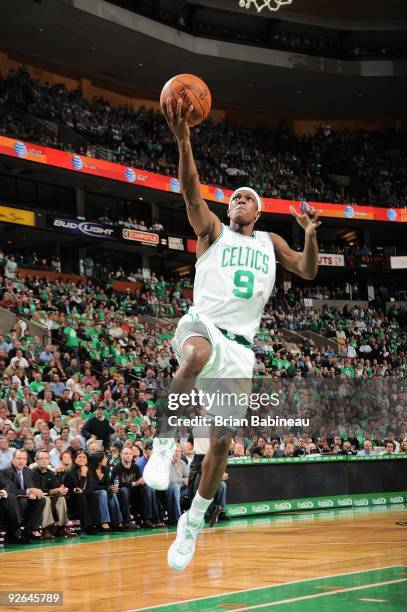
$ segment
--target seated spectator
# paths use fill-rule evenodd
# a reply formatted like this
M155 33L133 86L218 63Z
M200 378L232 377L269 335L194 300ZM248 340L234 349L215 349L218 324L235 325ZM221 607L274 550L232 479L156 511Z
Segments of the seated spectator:
M44 350L40 353L39 358L39 359L42 363L46 364L54 358L52 345L47 345Z
M375 434L372 440L372 446L375 447L381 447L383 446L383 442L380 434Z
M139 529L139 526L132 522L131 517L136 515L136 510L137 504L142 493L142 487L144 484L141 474L140 469L134 460L133 452L130 448L126 447L120 451L120 461L113 467L111 476L112 482L119 486L117 494L119 501L122 515L124 519L124 528L130 530L135 529Z
M46 423L42 421L40 428L40 433L34 436L34 440L36 448L39 449L45 450L49 453L54 447L51 435L51 431ZM37 423L41 423L38 420Z
M49 452L49 462L52 468L58 468L61 464L61 454L63 450L67 447L67 443L59 436L54 439L54 447Z
M189 468L194 456L194 447L192 443L190 442L185 442L182 448L181 460L183 460L186 464L188 468Z
M27 437L24 441L23 448L27 453L27 463L28 465L32 463L34 463L36 450L35 445L34 439L31 435L31 437Z
M333 447L336 446L338 446L340 451L342 450L342 441L341 436L335 436L334 439L333 443L331 446L331 451L333 451Z
M263 458L265 459L269 459L273 458L274 454L274 449L272 444L270 443L266 443L264 449Z
M386 438L383 443L384 445L385 446L386 446L388 441L390 441L394 443L395 448L395 452L398 452L400 446L396 439L395 440L395 436L394 432L388 430Z
M394 441L388 440L385 445L385 449L380 453L380 455L384 455L393 454L396 452L396 445Z
M21 409L20 413L16 415L14 422L15 427L18 429L22 426L22 422L24 419L24 425L29 428L33 427L32 426L32 414L31 410L30 405L26 403L22 403Z
M357 450L357 455L360 456L369 456L374 454L373 450L373 446L371 440L365 440L363 444L363 449L358 451Z
M88 439L86 443L86 449L90 456L91 455L101 453L103 450L103 446L101 442L92 437L93 438Z
M16 494L12 491L12 487L5 477L2 470L0 470L0 525L6 525L5 543L16 544L24 544L30 541L29 535L21 531L21 518L20 509L17 500Z
M239 441L235 442L233 452L233 457L238 458L242 458L246 456L244 445L242 442L237 442Z
M161 519L156 496L156 492L147 485L146 485L143 479L141 483L143 509L142 513L143 519L143 526L148 528L163 527L164 525ZM139 468L142 476L146 465L152 453L153 446L151 442L144 443L143 456L136 461L136 464Z
M10 415L7 407L5 402L3 401L1 402L0 403L0 426L4 429L5 426L13 427L13 422L9 419Z
M65 497L69 490L62 484L54 473L48 468L49 462L49 453L43 449L36 452L36 465L32 468L33 480L35 486L46 494L41 524L43 530L42 535L44 539L53 540L56 536L72 537L76 536L67 525L68 521L67 506Z
M352 446L351 442L348 440L343 443L341 454L346 455L356 455L358 451L354 448Z
M275 458L282 458L293 457L294 455L294 444L291 442L286 442L283 450L279 449L275 454Z
M60 410L58 405L54 399L53 401L53 396L52 391L48 389L44 391L43 408L45 410L51 415L51 414L56 411L59 415L60 414Z
M66 450L70 452L73 457L77 451L80 450L84 450L84 447L81 438L78 436L70 438L70 443Z
M47 423L49 422L51 417L50 416L49 412L45 409L43 403L44 403L42 399L38 399L35 404L35 406L31 414L32 426L35 426L38 420L42 420L46 422Z
M0 471L11 467L13 457L15 448L10 448L9 441L6 436L0 436Z
M330 452L330 450L327 439L323 436L319 436L317 439L316 444L317 449L321 454L325 454Z
M73 401L70 397L70 390L65 388L62 393L62 395L57 401L58 406L62 415L66 415L71 411L73 411Z
M250 451L250 455L252 459L260 459L262 456L262 449L258 446L254 446L256 447L252 447Z
M23 404L23 400L17 396L17 390L11 388L6 402L7 407L9 411L10 415L16 416L21 413Z
M100 517L98 503L98 499L95 493L95 483L91 473L88 467L88 455L84 450L80 449L73 454L73 463L65 472L63 479L63 483L69 491L67 499L69 514L71 518L80 519L82 529L89 534L94 534L98 532L97 525L100 525Z
M99 383L96 377L91 372L90 368L86 368L85 370L85 374L82 380L82 384L86 386L86 385L90 384L93 389L98 389L99 385Z
M77 374L73 374L66 382L66 387L70 392L70 397L72 397L74 393L77 393L81 399L85 394L85 392L83 386L81 382L81 377Z
M181 446L178 444L175 450L170 469L170 483L168 488L166 491L166 497L168 513L168 524L176 524L181 514L181 504L180 506L181 497L186 496L188 492L188 481L189 469L184 461L181 460Z
M72 458L72 454L69 450L65 450L61 451L60 456L60 464L56 467L51 468L56 476L57 476L60 483L63 483L64 474L71 466L73 462Z
M298 446L295 448L293 456L295 457L304 456L308 454L308 451L306 441L304 437L300 437L299 439Z
M26 543L30 543L33 538L39 538L34 532L38 532L41 525L42 516L45 503L43 491L35 486L32 472L28 469L27 464L28 455L24 449L16 449L14 452L11 466L1 472L6 482L6 490L17 497L17 539L23 539ZM20 531L24 524L24 532L22 535Z
M202 472L202 466L205 456L209 449L209 432L207 428L195 427L193 430L195 455L190 465L188 481L188 497L190 502L193 498L198 490ZM224 473L222 480L219 484L212 501L205 514L205 519L211 527L215 525L219 518L226 519L225 513L226 499L226 481L228 478L228 474Z
M90 471L92 474L95 484L95 493L98 498L101 525L100 529L102 532L119 531L124 531L123 520L117 496L119 489L118 483L113 484L110 475L110 470L108 466L108 458L106 453L102 452L95 452L89 456Z

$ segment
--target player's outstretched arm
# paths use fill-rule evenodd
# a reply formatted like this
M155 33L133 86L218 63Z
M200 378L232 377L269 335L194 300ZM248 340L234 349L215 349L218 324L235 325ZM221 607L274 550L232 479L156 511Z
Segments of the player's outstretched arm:
M204 252L219 235L221 231L221 223L218 217L211 212L207 204L201 197L199 177L193 155L188 124L188 119L193 109L192 105L184 114L182 110L182 99L178 100L175 115L172 110L171 99L168 98L164 114L169 127L177 139L179 151L179 179L182 193L186 203L188 219L198 238L198 256Z
M298 213L291 205L290 211L295 217L298 223L305 230L305 240L303 253L299 253L291 249L286 241L279 235L272 233L270 235L274 245L278 259L283 267L288 270L307 280L311 280L316 277L318 268L318 247L316 233L316 229L320 225L319 216L322 211L317 211L310 206L303 214Z

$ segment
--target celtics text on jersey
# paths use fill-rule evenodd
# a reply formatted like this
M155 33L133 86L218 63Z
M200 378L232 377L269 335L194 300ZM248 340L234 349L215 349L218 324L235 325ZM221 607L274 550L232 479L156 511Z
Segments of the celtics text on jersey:
M255 231L252 237L246 236L233 231L223 224L221 234L209 248L197 261L194 288L194 305L198 313L207 316L216 326L233 334L240 335L252 342L259 325L264 307L274 287L276 270L275 252L272 241L267 232Z

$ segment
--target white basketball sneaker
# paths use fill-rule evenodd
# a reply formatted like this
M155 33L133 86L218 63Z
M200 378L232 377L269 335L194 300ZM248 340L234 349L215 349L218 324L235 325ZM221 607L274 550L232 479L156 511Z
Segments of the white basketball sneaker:
M178 522L176 539L169 548L167 556L168 565L174 570L181 571L187 567L193 558L195 550L196 539L204 524L204 521L200 522L193 521L189 515L189 511L182 514Z
M176 443L174 439L168 438L155 438L153 444L153 451L144 469L143 476L145 483L152 488L156 490L164 490L168 489L170 480L170 467L176 447Z

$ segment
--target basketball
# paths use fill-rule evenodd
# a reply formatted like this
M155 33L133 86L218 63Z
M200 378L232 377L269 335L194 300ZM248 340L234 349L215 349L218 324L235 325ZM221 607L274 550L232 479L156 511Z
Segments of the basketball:
M164 109L168 98L171 98L173 111L175 113L177 101L180 97L183 101L183 112L192 104L194 108L190 116L188 123L189 127L193 127L200 124L209 114L211 107L211 94L209 88L203 80L196 76L189 74L181 74L173 77L165 84L161 92L160 99L161 109Z

